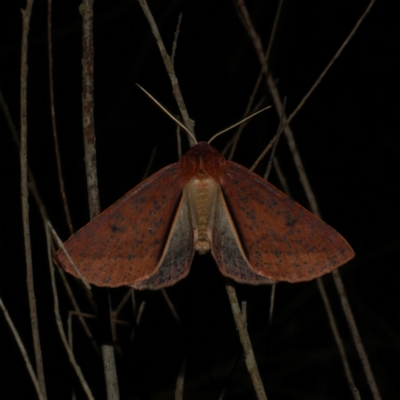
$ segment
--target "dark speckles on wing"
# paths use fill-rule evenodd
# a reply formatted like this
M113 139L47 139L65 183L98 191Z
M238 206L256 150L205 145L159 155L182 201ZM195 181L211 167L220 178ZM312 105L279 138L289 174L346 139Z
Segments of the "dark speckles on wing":
M127 259L130 263L131 262L134 260L135 260L136 256L134 254L130 253L128 253L127 255Z
M243 248L241 240L235 227L235 223L231 217L228 206L222 191L218 192L219 199L216 201L215 218L215 222L213 228L212 254L216 261L222 274L239 282L251 284L265 284L272 283L272 281L256 273L249 265L246 255L246 249Z
M226 161L226 169L221 177L221 186L231 214L250 264L255 271L272 279L288 281L292 282L312 279L332 270L352 258L354 254L347 242L335 231L260 177L238 164Z
M129 285L152 274L156 268L164 246L182 189L182 181L176 164L171 164L150 177L129 192L73 236L65 244L68 253L72 255L75 262L88 282L100 286L114 286ZM77 275L64 254L59 252L56 257L58 263L71 273Z
M293 211L292 210L288 210L284 213L285 217L285 224L287 228L294 228L296 224L297 220L293 215Z
M126 227L122 226L119 226L115 224L111 224L111 231L114 233L118 233L120 234L124 232L125 230L126 232Z
M191 223L187 201L181 198L179 204L173 214L174 218L171 224L168 237L163 247L163 252L159 261L156 271L151 275L133 285L134 288L143 289L148 288L155 289L171 285L184 277L188 274L194 254L193 233L193 229Z

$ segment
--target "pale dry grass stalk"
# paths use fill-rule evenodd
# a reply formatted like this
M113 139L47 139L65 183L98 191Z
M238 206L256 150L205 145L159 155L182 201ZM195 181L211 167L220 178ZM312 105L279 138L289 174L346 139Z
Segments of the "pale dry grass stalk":
M52 228L49 222L45 227L47 246L48 263L49 265L51 279L51 283L54 300L54 311L56 323L60 337L68 356L70 362L77 376L86 395L89 400L94 400L94 398L90 388L82 372L80 367L77 362L72 349L72 335L70 335L70 341L65 334L59 308L58 294L56 284L53 261L52 263L51 234ZM67 330L70 332L70 329Z
M367 378L368 383L371 391L375 400L381 400L381 396L377 385L375 379L371 366L360 335L347 295L345 291L344 285L340 275L337 270L333 272L333 276L334 280L346 318L348 322L357 351L362 365ZM355 385L352 387L355 398L357 399L358 393L357 387Z
M86 174L87 182L90 217L91 220L97 216L100 212L100 204L98 187L96 149L96 144L94 114L94 56L93 33L93 6L94 0L83 0L79 8L82 18L82 26L83 32L82 36L83 44L82 69L82 83L83 81L82 91L83 126ZM102 347L103 361L108 400L117 400L119 396L117 374L114 355L114 350L111 345L105 344Z
M120 398L119 394L118 379L115 362L114 351L113 347L109 345L102 345L102 349L104 369L105 373L106 380L107 400L117 400Z
M23 231L27 277L27 287L30 315L33 340L36 368L41 395L45 399L47 398L41 346L38 322L38 318L36 302L32 258L31 239L29 217L29 202L27 154L28 154L27 145L27 136L28 132L27 119L27 104L28 50L28 39L32 9L33 5L33 0L28 0L25 9L21 9L22 15L22 33L21 56L21 72L20 77L21 81L20 98L21 107L20 111L21 123L20 157L21 175L21 190L22 212Z
M93 6L94 0L83 0L79 8L82 18L82 26L83 30L82 39L83 43L82 70L82 106L83 128L85 151L85 162L90 216L90 220L96 217L100 212L100 208L96 160L96 144L94 117L94 56L93 33Z
M59 148L55 109L54 98L53 64L52 41L52 0L48 0L47 15L47 24L48 46L49 79L49 83L50 105L52 129L54 144L54 151L56 159L56 163L58 176L58 180L60 185L60 192L64 210L70 235L74 232L70 213L65 191L61 163Z
M171 58L168 54L164 44L157 25L149 8L146 0L138 0L143 12L147 19L158 47L165 66L172 85L172 91L178 106L185 126L194 134L194 121L189 116L179 85L178 80L175 73L175 69ZM195 143L192 138L188 135L189 144L192 147ZM176 49L176 45L175 43L173 53L175 56ZM177 34L175 36L177 39Z
M186 364L187 356L185 356L182 361L181 366L177 379L175 391L175 400L183 400L183 395L184 383Z
M83 317L85 315L82 313L63 270L58 269L65 288L78 318L83 328L91 342L95 344L93 340L93 336ZM48 219L47 211L37 188L35 178L30 168L28 162L27 166L28 176L28 188L33 197L40 212L43 221L45 224ZM12 119L7 103L4 98L3 94L0 90L0 106L2 109L11 132L14 141L19 150L21 149L21 145L19 136L15 125ZM58 242L62 243L61 241L53 230L53 237L58 238ZM93 299L89 299L89 301Z
M174 318L177 322L180 322L180 318L173 303L172 302L165 289L161 289L161 292L172 314Z
M279 2L275 16L273 25L271 33L269 37L269 41L267 50L265 56L265 62L262 66L255 85L254 86L253 91L249 99L248 104L244 113L244 116L248 115L255 99L256 94L258 91L260 86L263 81L263 76L266 71L264 69L268 66L268 62L269 56L271 52L275 37L280 16L282 10L283 0L279 0ZM237 133L234 137L234 140L229 157L229 160L231 160L236 149L237 145L239 139L244 126L240 126L240 128ZM265 155L269 150L264 150L263 154ZM261 155L259 158L262 159Z
M240 306L234 287L227 283L226 287L233 314L243 349L246 366L252 381L256 394L258 400L266 400L267 398L262 380L258 368L253 349L251 343L247 328L246 308L242 305L242 310Z
M285 122L285 125L289 125L292 120L297 114L311 95L313 93L332 66L340 56L345 48L356 33L359 29L362 23L372 8L376 0L371 0L364 12L360 17L333 57L331 59L328 64L306 94L304 96L295 109L289 116Z
M10 316L6 307L3 302L2 298L0 296L0 308L4 315L5 319L11 330L23 358L37 395L39 400L45 400L42 393L38 380L33 367L31 363L25 347L21 338Z

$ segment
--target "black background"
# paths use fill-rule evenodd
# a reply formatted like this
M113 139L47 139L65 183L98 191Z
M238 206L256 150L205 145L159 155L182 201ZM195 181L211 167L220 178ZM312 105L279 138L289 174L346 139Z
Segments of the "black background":
M400 189L398 184L400 149L398 121L399 106L400 34L397 14L386 2L378 1L344 52L291 125L324 220L340 232L353 247L358 257L340 270L378 386L384 399L399 399L399 293L398 286ZM132 342L130 336L135 324L130 305L119 318L129 322L128 326L118 326L117 365L122 399L173 399L176 377L185 354L187 359L184 399L217 399L224 388L226 399L255 398L222 279L211 256L196 256L189 277L167 290L182 320L176 323L160 292L137 292L137 302L146 301L145 310ZM101 1L94 4L95 82L95 115L99 184L102 209L110 205L141 180L153 148L157 150L151 173L177 160L175 125L134 86L137 81L173 112L177 113L168 77L144 15L136 1ZM149 2L169 53L179 13L183 13L175 66L190 116L196 121L197 140L207 140L217 131L241 119L260 69L255 51L237 13L233 1L155 1ZM248 302L248 326L268 399L352 399L315 281L301 284L278 284L273 323L268 325L270 287L237 286L239 298ZM285 1L269 63L281 95L287 97L287 109L290 114L334 54L367 6L367 1ZM81 103L81 21L78 1L56 1L53 7L53 36L55 103L65 183L75 230L89 221L83 155ZM68 237L58 185L50 120L45 1L35 1L32 14L28 61L28 159L50 219L62 238ZM33 360L27 296L20 199L20 171L18 153L2 111L0 115L0 294ZM62 346L55 325L43 227L35 202L30 198L31 228L36 292L48 398L69 399L72 387L80 398L85 398ZM0 7L0 87L14 121L19 130L21 12L16 1ZM14 339L2 315L0 322L0 398L35 398L34 389ZM273 109L254 119L245 130L233 160L249 167L275 133L279 121ZM106 398L101 359L95 351L74 319L74 345L78 361L97 399ZM362 400L372 398L331 278L324 278ZM278 1L247 1L250 14L266 48ZM308 206L284 137L276 152L294 199ZM84 312L93 312L78 285L70 279ZM62 315L66 319L71 306L60 283L59 287ZM123 288L110 291L114 307L127 290ZM221 151L233 133L227 134L213 142ZM103 336L95 320L89 322L97 339ZM257 97L266 96L265 104L273 104L264 85ZM267 158L255 170L263 175ZM276 174L272 171L270 181L279 186ZM189 148L184 136L184 149Z

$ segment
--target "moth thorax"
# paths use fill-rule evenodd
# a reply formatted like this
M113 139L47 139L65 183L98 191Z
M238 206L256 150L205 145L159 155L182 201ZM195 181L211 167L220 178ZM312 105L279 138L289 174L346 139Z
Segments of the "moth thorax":
M211 250L212 236L212 232L215 210L215 203L217 199L218 183L210 177L204 178L202 179L197 177L191 179L187 185L188 197L190 204L194 234L194 249L202 255Z

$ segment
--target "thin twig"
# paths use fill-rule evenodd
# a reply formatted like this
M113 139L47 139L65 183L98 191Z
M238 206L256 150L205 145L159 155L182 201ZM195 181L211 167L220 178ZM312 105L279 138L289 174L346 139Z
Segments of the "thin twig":
M150 157L145 170L142 177L142 180L146 179L149 175L150 170L153 164L155 157L155 156L157 149L156 147L153 147Z
M252 106L255 99L256 94L262 81L263 75L263 73L262 68L261 70L255 84L244 113L243 116L244 117L249 114ZM242 132L245 126L245 124L241 125L240 125L238 130L234 136L231 148L231 150L228 157L227 158L228 160L232 160L237 147L238 142Z
M8 106L4 98L3 94L0 89L0 105L2 109L6 119L8 125L11 131L13 139L18 148L19 151L21 151L21 144L18 132L16 127L11 117ZM29 167L29 163L27 163L28 177L28 187L33 196L34 199L41 213L44 220L48 219L47 216L45 207L37 189L35 180L30 168Z
M91 220L97 216L100 212L100 207L96 161L95 131L94 114L94 57L93 34L93 4L94 0L83 0L79 8L82 18L83 33L82 37L83 43L82 74L83 84L82 96L83 118L83 126L85 149L85 160L90 216ZM118 384L113 384L117 377L113 352L115 349L106 347L106 350L102 352L105 377L106 377L107 392L108 399L119 399Z
M132 331L130 338L131 341L133 341L136 331L136 329L139 324L141 320L142 315L144 311L144 309L146 302L144 301L140 304L138 312L136 316L136 325ZM133 306L134 312L136 308L136 304L134 296L134 290L132 293L132 298Z
M130 298L134 290L133 288L130 288L126 293L121 301L114 311L112 313L112 317L116 319L117 319L118 315L121 311L123 307L127 302Z
M269 71L266 75L267 83L274 101L277 112L285 120L284 127L285 134L288 140L290 149L292 152L300 177L301 181L309 199L311 207L318 209L316 200L305 172L301 158L294 140L294 135L290 128L286 123L286 117L281 99L271 73ZM261 66L265 66L265 60L261 40L254 27L250 18L245 4L243 0L238 0L239 9L242 13L243 19L245 23L245 27L252 41L260 62Z
M51 232L52 236L54 240L57 244L60 249L64 252L66 257L73 267L79 278L85 286L87 290L91 290L90 284L89 284L81 273L80 270L71 257L65 247L61 240L57 234L50 221L48 219L47 224Z
M100 212L100 208L96 162L95 130L94 121L94 73L93 69L94 61L93 30L93 4L94 0L83 0L79 8L82 18L83 33L82 37L83 43L82 72L82 98L83 120L83 127L85 151L85 161L90 215L90 219L95 218Z
M34 176L29 167L29 164L27 164L28 172L28 187L33 197L40 212L43 221L49 221L45 207L37 188ZM9 127L12 133L13 138L19 150L20 150L21 146L17 130L9 112L9 110L6 102L1 91L0 92L0 106L2 109L6 118ZM66 278L63 270L58 269L68 295L74 308L78 315L82 314L69 284ZM83 327L83 328L94 345L96 347L96 345L93 340L93 336L90 331L90 330L82 317L79 317L79 319ZM85 293L90 295L89 290ZM93 302L91 298L89 298L89 301ZM56 234L55 237L59 237ZM96 348L98 351L100 349Z
M136 325L139 325L144 311L144 309L146 302L144 301L142 301L139 307L139 308L136 319Z
M245 318L245 312L242 312L240 308L235 289L230 284L226 284L226 288L231 305L232 311L244 352L246 366L252 381L256 394L258 400L266 400L267 398L257 365L247 328L247 322Z
M271 140L267 146L262 152L250 168L251 171L253 171L261 160L263 159L268 152L273 146L276 138L276 136L274 136Z
M182 144L180 132L180 127L178 124L176 128L177 145L178 161L181 158L182 154Z
M47 247L48 263L50 270L51 279L51 283L54 300L54 310L56 322L60 337L63 344L67 352L71 364L75 371L85 393L88 399L93 400L94 398L89 387L77 362L73 353L72 349L69 344L63 328L62 321L59 310L58 294L57 293L55 277L54 268L52 261L51 244L51 234L49 228L48 230L49 225L45 225L46 238L47 242Z
M60 267L56 270L58 270L68 296L72 304L74 311L69 312L76 314L88 338L91 342L97 352L100 350L97 344L94 339L93 335L90 329L85 320L86 314L82 312L76 299L71 288L64 271ZM92 293L86 290L86 293Z
M175 63L175 58L177 46L177 43L180 31L180 27L182 22L182 13L180 13L178 19L178 21L177 26L175 30L173 43L172 47L171 58L171 62L173 66Z
M21 338L10 316L6 307L3 302L2 298L0 296L0 307L9 326L15 339L20 350L29 374L31 378L37 394L39 400L45 400L42 394L37 377L36 376L28 355Z
M274 20L273 26L269 40L268 46L266 51L265 53L263 66L264 73L266 73L268 68L268 64L269 56L271 52L275 37L276 32L282 9L283 4L283 0L279 0L278 8L277 9Z
M178 374L175 391L175 400L183 400L183 395L184 383L186 364L187 357L186 354L182 362L180 370Z
M190 132L194 135L194 122L189 116L179 85L178 80L176 76L174 66L170 57L167 52L162 39L156 23L152 14L149 8L146 0L138 0L141 7L150 25L152 32L157 44L162 58L171 82L172 86L173 93L182 117L184 124ZM190 135L188 136L189 143L191 147L196 143Z
M361 24L367 15L370 11L376 0L371 0L369 4L351 31L337 51L328 64L306 94L300 102L295 109L286 120L286 125L288 125L305 103L320 83L325 76L329 70L339 57L352 38L358 30Z
M103 363L104 368L105 372L107 393L107 400L119 400L119 392L118 381L115 362L114 351L113 346L109 345L102 345Z
M324 304L329 321L331 329L341 357L343 361L344 359L343 365L348 382L351 387L355 387L355 384L346 354L342 339L339 332L331 305L323 283L319 277L316 281ZM353 397L354 395L354 391L352 391ZM357 400L356 396L354 400Z
M291 197L291 193L286 178L283 173L281 169L279 161L277 156L275 156L273 160L274 169L276 173L281 186L283 190L287 195Z
M249 113L255 98L255 96L263 79L263 75L267 72L268 68L268 61L271 50L273 45L278 24L283 3L283 0L280 0L278 6L275 16L274 21L273 27L271 33L267 50L264 57L260 72L258 76L247 106L244 115L245 116ZM234 139L230 154L228 159L231 160L236 149L237 144L242 130L241 131L242 126L241 126L234 138ZM239 15L246 19L250 19L246 9L244 7L243 13ZM242 4L243 2L238 1L238 7L243 8Z
M178 322L180 322L180 319L178 314L174 306L165 289L162 289L161 292L167 304L170 309L172 314L177 321Z
M367 378L368 383L373 396L375 400L381 400L381 396L374 377L368 357L366 352L352 312L344 286L340 275L338 269L332 272L335 284L338 291L342 306L348 323L352 334L353 339L365 373ZM357 391L352 391L356 399ZM353 385L353 389L356 387Z
M285 123L283 129L288 142L300 179L300 181L303 187L310 205L310 207L316 215L320 213L315 196L313 192L307 175L305 171L303 163L295 141L293 132L290 126ZM274 103L279 114L284 115L283 105L277 88L273 77L271 73L268 73L267 78L267 83L273 98ZM318 210L316 212L313 210Z
M28 182L27 153L27 84L28 66L27 62L28 52L28 39L33 0L28 0L25 9L21 9L23 26L22 31L21 60L21 84L20 95L21 109L20 113L21 119L21 141L20 154L21 176L21 192L23 229L27 275L27 286L29 306L34 349L37 373L40 390L43 398L47 398L42 356L35 294L34 283L32 259L31 242L29 219Z
M269 57L275 37L276 32L283 4L283 0L280 0L278 6L275 16L273 26L268 45L267 50L265 53L258 78L254 89L253 90L252 97L255 96L255 93L260 85L263 77L268 71L268 61ZM251 168L251 170L254 170L258 164L268 151L269 151L271 143L275 143L274 147L277 145L278 141L275 142L275 137L273 142L271 141L269 145L265 148ZM238 0L238 7L241 8L243 18L247 21L251 21L249 15L243 1L242 0ZM235 140L232 151L233 151L237 144L237 140ZM270 162L274 160L274 157L270 157ZM261 44L260 40L257 41ZM279 131L282 132L282 129ZM267 177L269 172L268 170ZM270 163L269 168L270 170Z
M176 27L174 35L173 46L172 44L171 61L172 65L175 65L175 57L177 48L177 44L180 32L180 28L182 21L182 17L183 17L182 13L180 13L178 19L177 27ZM176 130L177 138L178 159L178 161L181 157L182 153L182 148L180 131L180 127L181 126L177 125L177 132Z
M224 388L221 393L219 397L218 396L218 400L223 400L225 396L226 392L226 388Z
M273 316L274 307L275 303L276 291L276 284L273 284L271 289L270 302L269 314L269 318L268 320L269 324L271 324Z
M52 129L54 141L54 148L56 159L57 170L60 187L60 192L62 200L67 223L71 236L74 232L66 195L64 187L64 182L61 165L56 120L55 114L54 93L53 70L52 40L52 0L48 0L47 17L48 48L49 76L50 103L51 115Z

